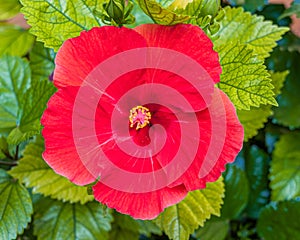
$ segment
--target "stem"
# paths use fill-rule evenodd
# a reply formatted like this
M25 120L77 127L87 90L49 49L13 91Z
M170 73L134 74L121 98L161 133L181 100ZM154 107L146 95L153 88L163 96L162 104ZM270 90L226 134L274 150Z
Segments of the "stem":
M12 166L16 166L17 165L17 161L9 162L5 161L1 161L0 159L0 164L5 165Z
M19 151L19 145L17 145L16 148L15 157L14 155L14 160L18 160L18 157L19 153L18 155Z
M4 154L8 159L13 160L15 160L13 158L8 152L4 151L3 152Z

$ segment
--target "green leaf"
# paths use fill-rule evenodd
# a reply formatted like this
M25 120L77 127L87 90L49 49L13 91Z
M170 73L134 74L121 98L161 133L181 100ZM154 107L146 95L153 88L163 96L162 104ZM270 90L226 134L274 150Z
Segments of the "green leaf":
M217 13L219 9L220 5L220 0L212 0L214 1L208 0L195 0L191 1L181 0L175 0L170 7L170 8L175 10L175 12L193 17L203 17L207 15L215 16Z
M249 199L246 211L251 218L255 218L257 219L261 209L263 207L268 203L270 193L268 189L268 182L269 162L270 160L268 155L262 150L256 146L252 146L247 153L245 162L246 168L246 172L249 183L250 189Z
M0 239L7 240L12 239L16 239L17 234L21 234L28 223L31 219L31 215L33 211L31 199L29 194L25 187L21 185L16 181L9 176L4 170L0 169L0 224Z
M272 25L272 21L264 21L264 18L262 16L252 15L248 12L244 12L242 8L235 8L225 7L225 16L220 22L221 27L217 35L220 36L214 43L217 47L224 44L228 45L232 41L238 40L240 44L246 44L248 48L254 50L254 54L258 54L259 59L263 59L269 56L269 54L276 45L276 41L278 41L284 33L288 31L289 29L285 27L279 27L276 25Z
M36 42L30 54L30 66L32 73L32 77L33 81L37 81L48 80L50 75L53 73L54 67L54 62L55 54L53 50L51 49L45 48L43 44Z
M135 22L133 24L125 25L128 27L133 28L142 24L149 23L153 23L152 19L147 15L145 13L139 6L136 2L137 1L133 1L133 5L134 5L133 9L131 13L135 18Z
M291 7L285 10L284 13L278 18L280 19L296 14L297 17L300 18L300 3L298 2L294 2L293 0Z
M95 12L102 8L102 3L105 1L81 0L56 0L52 1L48 0L21 0L22 6L23 4L22 12L28 20L28 24L33 27L29 30L32 34L36 35L38 40L44 42L46 47L52 48L56 51L62 44L66 40L73 37L79 36L80 32L84 30L88 30L96 26L100 26L100 19L95 14Z
M27 140L40 132L40 126L38 122L36 122L31 125L29 125L25 128L22 128L22 130L18 127L14 128L9 134L7 139L9 144L13 145L17 145Z
M135 220L138 222L139 226L139 233L148 237L151 237L151 234L160 235L162 235L162 231L159 228L153 221L143 220Z
M109 233L109 239L112 240L118 239L119 240L126 240L130 239L134 240L134 239L138 240L140 235L141 234L145 236L150 237L152 233L157 235L161 235L162 233L158 226L152 221L144 220L136 220L131 217L130 216L121 214L115 211L113 215L114 219L114 220L112 224L112 229Z
M294 51L298 51L300 54L300 38L296 36L296 35L291 32L289 32L283 37L285 38L280 42L285 44L280 44L280 51L287 50L290 52Z
M0 137L0 159L5 159L9 153L8 145L6 140L5 137L1 136Z
M192 234L199 226L203 226L205 221L210 218L211 214L218 216L220 215L220 210L222 202L223 203L222 199L224 195L224 187L223 180L221 177L219 180L213 183L208 183L205 189L189 192L188 196L182 201L176 205L172 206L168 208L154 220L159 227L167 234L170 239L178 240L182 240L189 239L190 234Z
M194 235L197 239L204 240L224 240L229 230L229 222L227 221L210 221L210 220L205 223L204 227L202 227L196 231Z
M251 107L250 110L237 110L238 117L244 128L244 140L247 141L254 136L257 135L259 129L263 127L265 122L267 122L268 118L272 115L273 115L273 111L271 110L272 106L270 105L263 105L259 108L255 107ZM271 75L272 83L274 86L273 92L277 95L280 94L281 89L284 83L286 77L289 72L288 71L284 71L282 72L270 73Z
M277 106L277 103L274 97L274 93L272 90L274 87L271 82L270 76L263 62L257 58L249 48L245 45L241 45L237 43L231 43L217 47L216 50L219 54L222 68L221 81L217 86L227 94L237 109L244 110L249 110L251 106L258 107L262 104L271 104Z
M4 55L2 54L7 54L17 56L24 56L31 49L35 39L34 36L29 33L28 30L24 30L24 29L18 26L10 25L0 25L0 56Z
M21 142L26 140L33 136L39 134L41 129L40 119L48 101L50 97L55 91L54 85L48 81L32 81L31 86L25 93L19 106L18 115L17 119L18 125L11 132L8 136L8 143L17 145Z
M6 129L8 128L12 129L7 140L9 144L14 144L16 145L39 133L41 128L40 121L41 116L51 95L54 93L55 89L50 81L31 81L31 75L28 62L18 57L5 56L0 59L0 69L1 73L0 80L0 89L1 93L0 98L0 128Z
M271 116L273 113L271 109L271 105L264 105L258 108L252 106L250 110L237 110L237 113L238 117L244 128L244 141L247 141L254 136L257 135L259 129L261 129L267 121L269 116Z
M155 23L163 25L174 25L176 24L185 22L189 20L189 16L185 15L180 15L169 9L164 7L154 0L137 0L138 3L141 9L149 16L150 16Z
M247 178L245 172L239 168L234 165L227 165L226 172L224 173L225 187L225 193L224 204L221 210L221 215L222 219L234 219L238 217L247 205L249 193L249 186Z
M257 10L259 8L263 6L264 6L266 1L264 0L245 0L245 4L243 5L246 10L251 11Z
M139 231L139 227L140 227L138 222L129 216L121 214L114 212L114 220L112 224L112 229L109 233L109 239L112 240L129 240L127 239L134 240L138 240L140 235Z
M272 190L271 198L274 201L288 200L300 196L300 151L299 147L300 143L300 132L293 132L282 136L276 144L275 149L273 153L273 159L271 163L270 180L270 186Z
M40 193L53 198L65 201L76 202L80 202L83 204L93 199L93 196L87 194L87 189L84 187L75 185L67 179L55 173L45 162L42 158L42 153L44 150L44 145L42 140L39 137L36 142L28 144L25 149L23 158L19 160L18 165L11 170L10 173L12 176L18 179L22 182L28 187L32 188L34 193Z
M300 53L294 52L290 53L286 51L283 52L278 49L278 50L274 56L274 62L276 67L280 68L282 63L284 68L289 68L290 73L287 77L284 88L282 90L282 94L278 98L279 107L274 109L274 120L275 122L291 128L296 128L300 127L300 103L299 99L300 79L300 70L299 65Z
M262 211L259 218L257 226L257 231L259 235L262 239L269 240L294 240L299 239L300 233L299 223L300 209L300 200L296 201L288 201L282 202L275 204L271 204L265 207Z
M1 71L0 80L0 93L1 91L0 100L0 128L11 128L16 127L17 121L17 117L20 105L23 100L23 96L30 86L30 78L31 76L29 67L28 62L18 57L13 57L4 55L0 60L0 73Z
M275 95L279 95L281 92L281 90L284 85L285 80L287 76L289 73L289 72L287 69L286 71L278 72L270 72L272 81L273 86L274 84L274 88L273 90L275 94Z
M19 11L21 7L21 6L18 0L0 0L0 20L5 20L11 18L16 15Z
M65 203L49 199L42 199L35 205L34 226L34 234L41 240L51 240L55 239L64 240L73 240L78 239L82 240L99 239L104 240L108 239L108 232L111 228L112 216L110 212L105 211L99 203L93 202L84 205Z
M40 119L46 107L46 104L51 96L56 90L51 82L47 81L32 81L31 88L27 90L23 97L18 113L18 121L19 123L17 127L9 134L8 139L8 143L16 145L23 141L27 140L27 139L40 133L41 128Z
M241 5L245 3L245 0L228 0L228 1L232 6Z
M158 4L159 3L164 7L170 7L170 5L171 5L176 1L178 0L157 0ZM190 0L188 0L188 1L192 1ZM187 1L185 0L183 0L185 1Z
M48 101L50 97L54 93L56 89L51 82L47 81L33 81L29 90L27 90L23 97L23 99L19 113L19 116L20 126L25 126L31 124L36 121L39 121Z

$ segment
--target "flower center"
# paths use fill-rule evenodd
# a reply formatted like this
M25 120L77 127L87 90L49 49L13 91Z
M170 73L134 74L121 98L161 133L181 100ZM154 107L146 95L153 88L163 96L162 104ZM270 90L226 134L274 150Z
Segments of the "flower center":
M141 106L136 106L130 110L129 120L130 122L130 127L134 127L136 124L136 130L143 128L148 124L151 122L149 121L151 118L151 114L148 108Z

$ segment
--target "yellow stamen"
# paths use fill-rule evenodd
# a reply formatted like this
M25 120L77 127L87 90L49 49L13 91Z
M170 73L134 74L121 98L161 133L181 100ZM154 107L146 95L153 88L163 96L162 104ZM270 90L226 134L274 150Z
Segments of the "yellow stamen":
M151 122L149 121L151 118L151 114L148 108L141 106L136 106L130 110L129 120L131 124L130 123L130 127L134 127L135 124L136 126L136 130L143 128L149 124Z

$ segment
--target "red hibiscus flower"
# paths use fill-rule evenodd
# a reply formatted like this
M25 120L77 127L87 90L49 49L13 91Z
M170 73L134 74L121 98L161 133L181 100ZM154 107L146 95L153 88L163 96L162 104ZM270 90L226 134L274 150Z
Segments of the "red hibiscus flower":
M182 200L189 191L204 188L207 182L216 181L225 169L225 164L233 161L242 147L243 137L243 129L236 115L235 108L226 95L213 85L219 81L221 70L217 53L213 51L213 44L200 28L192 25L182 24L174 26L161 26L147 23L134 29L120 28L110 26L97 28L82 33L79 37L67 40L57 54L54 75L54 83L58 90L51 98L42 120L46 148L43 157L54 170L79 185L86 185L98 180L93 189L96 200L122 213L128 214L135 218L146 219L153 219L165 208Z

